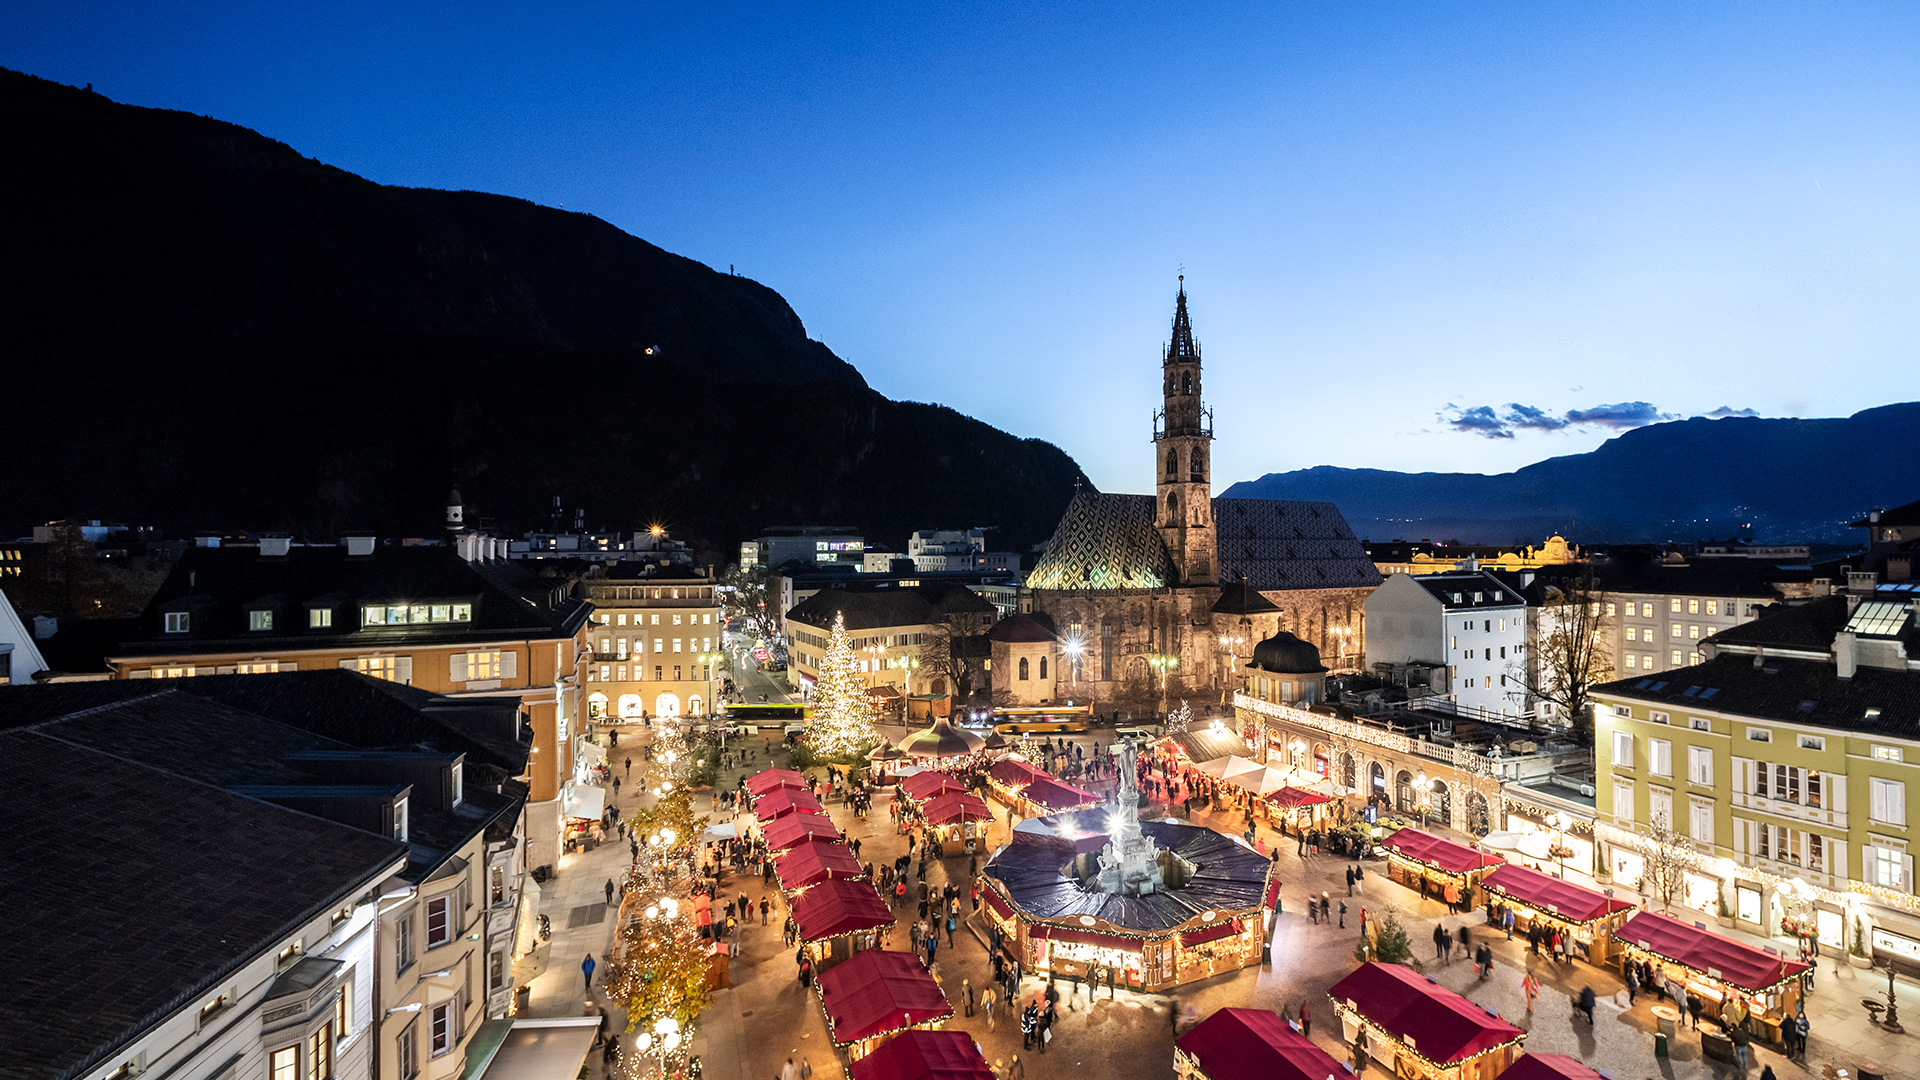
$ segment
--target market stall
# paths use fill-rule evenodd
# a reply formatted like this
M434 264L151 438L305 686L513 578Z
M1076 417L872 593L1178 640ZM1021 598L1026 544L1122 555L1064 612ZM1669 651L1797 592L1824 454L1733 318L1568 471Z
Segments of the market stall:
M865 1057L853 1062L848 1069L852 1080L996 1080L995 1074L985 1061L978 1046L970 1036L960 1031L916 1031L907 1032Z
M793 770L780 768L770 768L747 778L745 784L749 794L757 798L765 793L784 787L806 790L807 782L805 775Z
M753 810L758 820L763 824L796 812L802 812L819 814L823 812L822 806L814 796L803 789L780 788L753 799Z
M1252 753L1247 744L1222 723L1217 722L1206 727L1166 735L1154 741L1150 748L1152 753L1178 767L1187 767L1235 756L1250 758Z
M1408 828L1396 831L1378 845L1388 854L1389 878L1424 894L1455 905L1465 898L1466 891L1495 868L1505 864L1504 857L1421 830Z
M762 827L762 836L769 850L777 854L811 842L838 843L842 838L840 832L830 819L820 814L800 812L782 817Z
M992 810L985 801L973 794L962 792L946 792L929 799L918 807L919 813L931 830L936 841L962 843L969 854L973 851L978 841L983 840L994 819Z
M1345 1075L1345 1066L1267 1009L1226 1008L1217 1011L1175 1040L1174 1063L1177 1080L1322 1080L1326 1077Z
M577 846L585 850L592 850L604 837L606 814L605 800L607 788L584 784L574 784L568 790L563 806L565 825L563 844L565 850L572 850Z
M872 885L864 881L829 878L807 888L792 897L789 906L802 947L813 960L819 973L863 950L880 948L894 920L893 912Z
M1782 1022L1793 1017L1802 995L1800 976L1810 965L1766 950L1749 946L1662 913L1643 911L1626 920L1614 934L1625 963L1647 962L1670 980L1678 979L1702 1005L1702 1014L1719 1022L1729 998L1740 997L1748 1014L1746 1025L1751 1036L1778 1045Z
M950 774L934 770L926 770L900 779L898 787L904 797L917 803L947 792L961 792L967 789Z
M1265 795L1265 800L1270 808L1270 815L1280 815L1288 828L1296 832L1325 825L1329 822L1335 801L1332 796L1311 790L1292 786L1284 786Z
M1516 929L1525 930L1537 924L1560 931L1567 938L1570 953L1593 964L1607 964L1613 955L1615 931L1633 910L1633 904L1523 865L1511 864L1499 867L1481 879L1491 925L1502 925L1497 916L1505 909L1514 912Z
M862 872L862 865L842 843L802 843L774 858L774 870L780 889L789 896L826 880L835 879L849 880L859 878Z
M1351 1045L1364 1034L1368 1055L1383 1064L1390 1073L1413 1080L1495 1080L1520 1054L1525 1032L1445 987L1403 965L1367 962L1334 985L1328 993L1343 1024L1343 1039Z
M1528 1052L1519 1058L1501 1074L1500 1080L1608 1080L1603 1074L1586 1065L1578 1059L1567 1055L1545 1054Z
M816 983L831 1040L838 1047L846 1049L851 1059L857 1061L900 1033L913 1029L933 1030L955 1014L953 1008L917 953L868 949L821 974Z
M1058 780L1039 768L1016 757L1008 757L996 763L988 774L989 791L1024 817L1037 817L1090 808L1100 801L1098 796Z

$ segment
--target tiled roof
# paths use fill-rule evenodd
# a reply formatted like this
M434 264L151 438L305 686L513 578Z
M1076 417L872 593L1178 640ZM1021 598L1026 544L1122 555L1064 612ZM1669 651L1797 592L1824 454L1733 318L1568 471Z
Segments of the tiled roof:
M1519 593L1508 588L1500 579L1482 571L1469 571L1421 575L1411 575L1410 579L1425 589L1446 608L1462 610L1487 607L1524 605L1525 600Z
M1848 613L1846 596L1834 595L1798 605L1780 608L1752 621L1722 631L1706 639L1716 645L1785 648L1823 652L1830 649L1835 635L1846 623Z
M1217 498L1213 501L1219 582L1265 591L1378 585L1382 578L1336 507L1330 503L1277 500ZM1073 499L1027 583L1035 589L1148 589L1164 587L1175 579L1173 566L1154 520L1156 502L1152 496L1081 493Z
M1058 637L1050 616L1043 614L1016 614L996 624L986 636L989 640L1010 643L1037 643L1054 641Z
M1861 666L1851 679L1841 679L1832 662L1769 657L1763 667L1756 668L1751 655L1726 653L1697 665L1609 683L1594 688L1594 693L1686 710L1691 709L1855 732L1920 737L1920 674Z
M843 615L847 629L853 631L886 627L924 625L936 622L950 613L976 613L991 617L996 611L991 603L960 584L942 584L921 588L825 589L804 600L788 611L786 619L817 628L830 628L837 613Z
M404 846L386 838L245 797L31 731L0 733L0 781L9 793L11 837L0 865L0 907L8 916L7 989L0 993L0 1079L58 1080L100 1065L116 1046L221 984L243 963L275 949L307 922L352 900L373 877L402 859Z

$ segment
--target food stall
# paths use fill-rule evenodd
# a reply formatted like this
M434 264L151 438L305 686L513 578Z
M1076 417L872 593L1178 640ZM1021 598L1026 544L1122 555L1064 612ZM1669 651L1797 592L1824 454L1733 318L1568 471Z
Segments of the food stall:
M1526 1033L1493 1013L1406 966L1369 961L1334 985L1328 992L1343 1026L1343 1039L1350 1045L1364 1033L1369 1056L1383 1064L1390 1073L1413 1080L1494 1080L1519 1056Z
M1545 1054L1529 1052L1519 1058L1501 1074L1500 1080L1608 1080L1604 1075L1575 1058L1567 1055Z
M985 801L973 794L961 792L947 792L929 799L916 808L938 842L964 843L966 851L971 852L979 841L984 839L993 822L993 812Z
M823 973L830 967L862 951L881 948L894 920L894 913L872 885L862 880L847 880L830 878L802 890L790 899L789 907L802 947L813 960L817 971Z
M1176 1080L1316 1080L1345 1074L1345 1066L1266 1009L1222 1008L1175 1040L1174 1061Z
M798 771L781 768L770 768L747 778L745 782L749 794L756 798L769 792L784 787L804 790L808 787L806 777Z
M804 844L813 842L838 843L842 838L838 829L829 818L819 814L798 812L777 819L761 827L762 837L770 851L777 855Z
M989 1067L972 1037L961 1031L907 1031L848 1067L850 1080L996 1080L996 1073Z
M1503 908L1514 912L1516 929L1527 929L1536 923L1561 932L1568 940L1572 954L1593 964L1609 964L1615 948L1615 931L1634 909L1632 903L1519 864L1508 864L1489 873L1480 881L1489 913L1489 925L1498 927L1497 913Z
M1477 884L1488 873L1507 862L1504 857L1421 830L1407 828L1398 830L1378 845L1388 854L1389 878L1433 898L1451 901L1464 896L1464 890Z
M944 793L966 791L965 786L948 773L930 769L900 778L898 785L900 792L907 800L918 803Z
M1689 993L1702 1002L1702 1014L1717 1021L1729 997L1741 996L1748 1012L1747 1029L1751 1036L1779 1046L1781 1042L1781 1023L1793 1017L1802 995L1800 975L1809 969L1808 964L1744 944L1662 913L1643 911L1626 920L1615 933L1625 963L1647 961L1669 978L1681 980Z
M936 1029L955 1012L917 953L868 949L821 974L816 982L831 1041L857 1062L903 1031Z
M1058 780L1044 771L1016 757L1009 757L996 762L988 774L989 791L998 799L1026 817L1038 817L1091 808L1100 801L1098 796Z
M1265 800L1270 808L1269 817L1278 816L1292 832L1327 826L1335 800L1333 797L1316 791L1292 786L1285 786L1265 794Z
M796 812L820 814L824 812L822 806L814 796L803 789L780 788L753 799L753 809L757 819L763 824Z
M563 815L565 819L563 849L569 851L576 847L591 851L604 838L606 814L605 800L608 789L593 785L575 784L570 787L564 800Z
M775 857L773 869L781 891L789 897L809 887L831 879L851 880L861 877L862 865L842 843L818 842L801 844Z

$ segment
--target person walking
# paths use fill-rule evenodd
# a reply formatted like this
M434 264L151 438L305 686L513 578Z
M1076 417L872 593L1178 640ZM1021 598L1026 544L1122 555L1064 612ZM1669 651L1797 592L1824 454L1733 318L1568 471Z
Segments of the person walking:
M1351 866L1345 871L1345 877L1347 889L1347 897L1353 896L1354 875Z
M632 761L631 757L627 757L624 762L626 775L630 777L632 765Z
M580 966L583 973L584 989L591 991L593 973L596 967L596 962L591 952L588 950Z
M763 895L759 902L759 908L763 927L768 924L771 906L769 897Z
M1690 996L1683 985L1677 981L1673 981L1668 984L1682 1026L1688 1025L1692 1016ZM1693 1025L1697 1030L1697 1023Z
M1540 991L1539 983L1529 971L1524 977L1521 984L1521 988L1525 1001L1526 1014L1531 1015L1534 1009L1535 1001Z
M1307 905L1310 922L1316 925L1318 924L1318 905L1310 896Z
M1628 995L1630 1009L1635 1003L1639 984L1631 963L1627 963L1625 974L1625 988Z
M1020 1025L1022 1033L1022 1050L1030 1050L1032 1041L1038 1023L1039 1011L1037 998L1023 1009L1020 1015Z
M1596 996L1591 986L1583 986L1579 996L1576 1008L1583 1013L1591 1026L1594 1022L1594 1010L1596 1002Z
M607 903L611 904L615 889L615 885L610 877L604 882L604 891Z
M1457 929L1458 943L1464 959L1471 955L1471 944L1467 925L1464 921Z
M987 1020L990 1032L996 1029L996 1018L995 1011L996 995L993 988L990 984L981 994L981 1007Z
M962 988L964 1003L964 1015L970 1017L974 1015L975 997L970 978L963 978Z
M1435 958L1438 962L1444 955L1448 944L1450 940L1443 926L1436 924L1432 934L1432 938L1435 949Z
M1344 921L1348 908L1343 899L1338 904L1338 928L1344 928Z
M1810 1025L1804 1009L1804 1004L1800 1004L1791 1025L1794 1032L1794 1047L1798 1057L1804 1060L1807 1047L1807 1042Z
M1012 1057L1005 1080L1025 1080L1025 1068L1017 1054Z

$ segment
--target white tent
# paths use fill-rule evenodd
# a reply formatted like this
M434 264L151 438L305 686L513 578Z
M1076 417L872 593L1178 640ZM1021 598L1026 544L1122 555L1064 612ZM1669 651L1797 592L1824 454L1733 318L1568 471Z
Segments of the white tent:
M563 814L569 818L598 820L602 817L605 805L606 789L595 785L575 784L565 799Z

